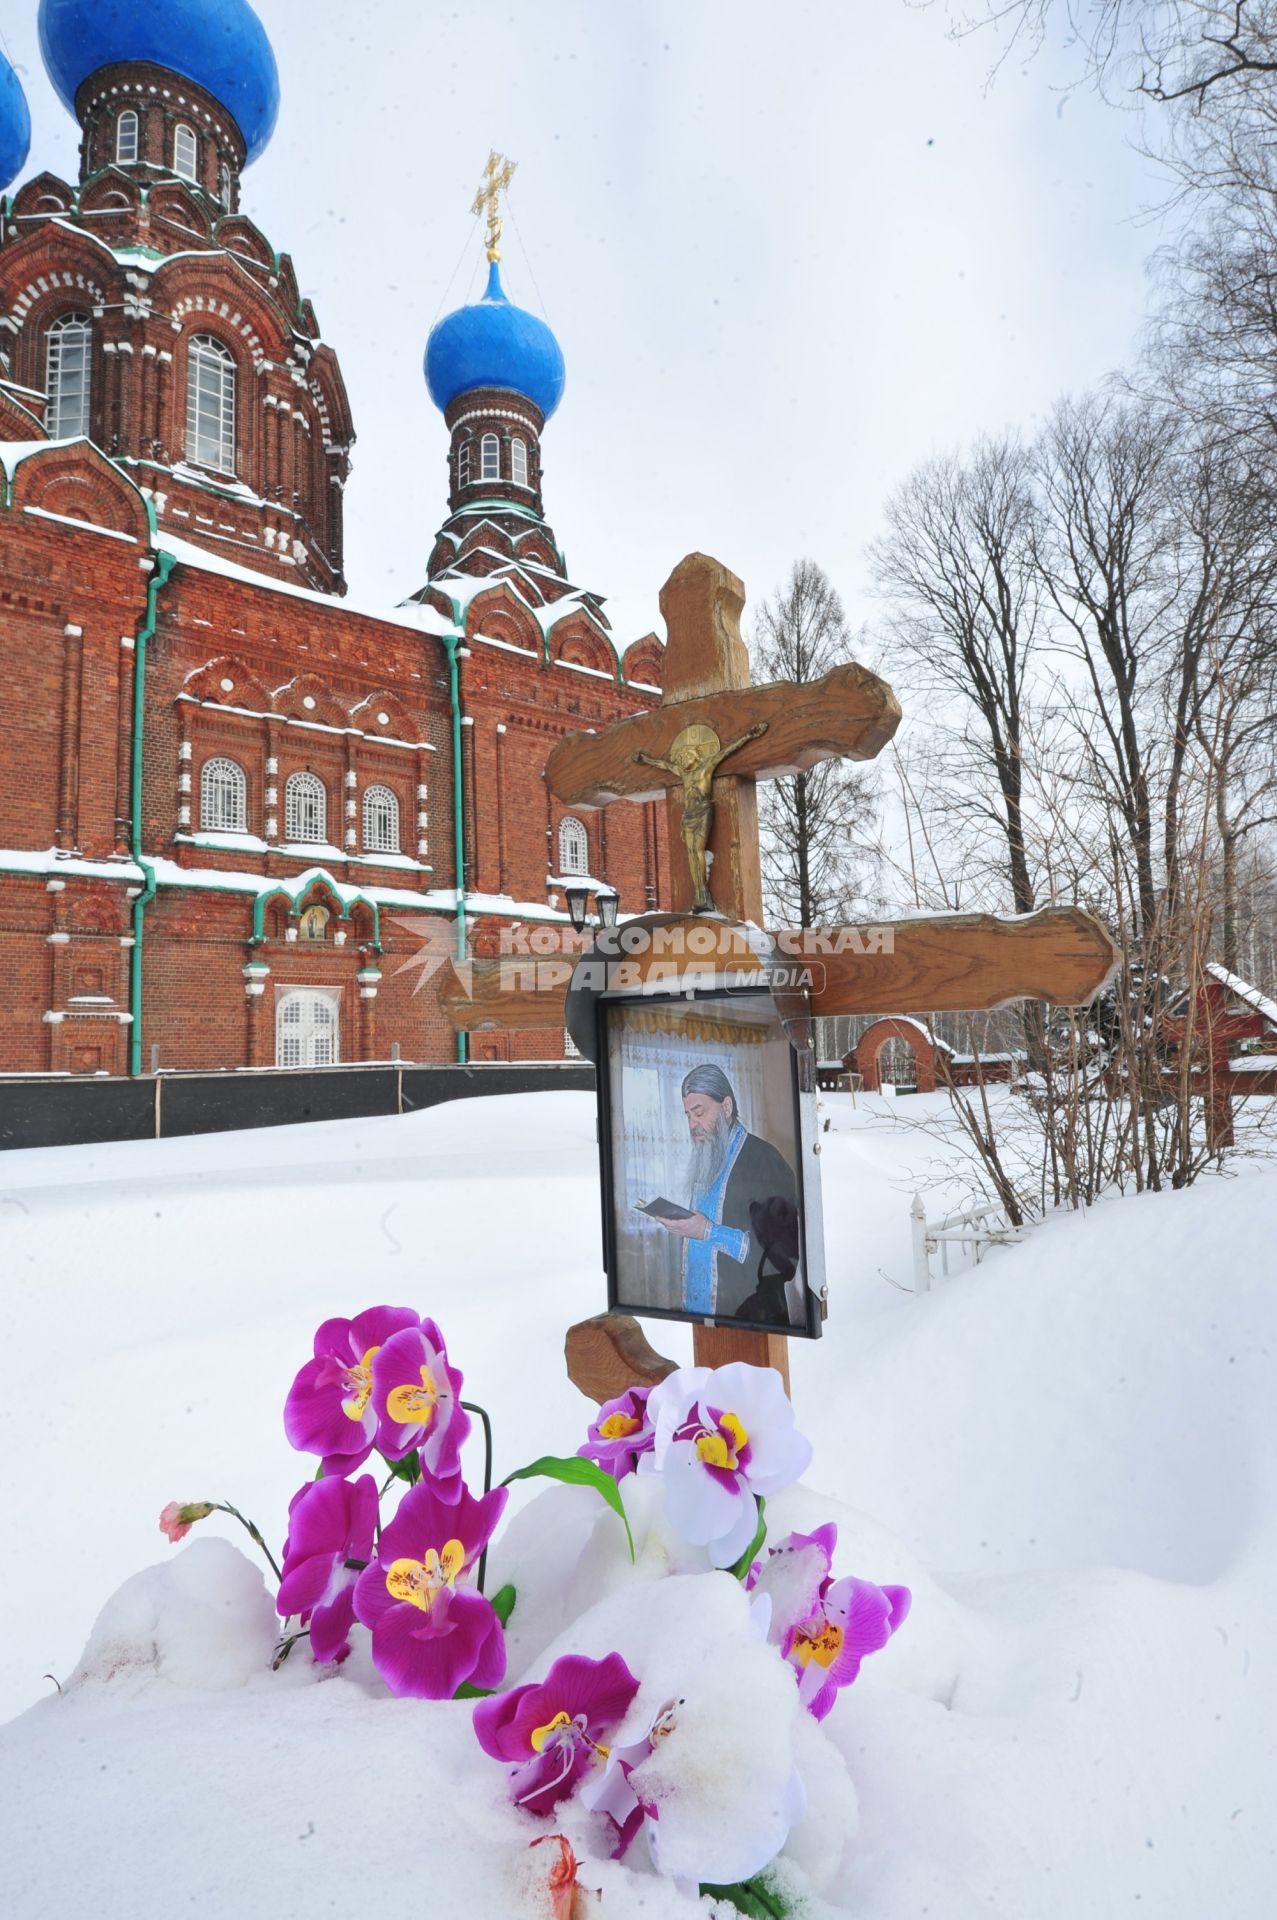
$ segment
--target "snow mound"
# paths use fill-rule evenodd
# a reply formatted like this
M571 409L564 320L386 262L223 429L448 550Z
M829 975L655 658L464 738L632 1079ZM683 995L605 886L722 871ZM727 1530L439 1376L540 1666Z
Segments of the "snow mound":
M278 1635L278 1617L260 1571L226 1541L209 1537L192 1542L169 1561L137 1572L108 1600L97 1619L70 1686L155 1678L178 1686L214 1692L243 1687L268 1664Z

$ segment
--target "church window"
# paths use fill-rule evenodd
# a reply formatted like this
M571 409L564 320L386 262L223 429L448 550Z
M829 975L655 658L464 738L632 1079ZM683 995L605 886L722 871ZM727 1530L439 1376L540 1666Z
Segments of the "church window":
M290 842L325 842L327 837L326 816L326 791L321 779L309 772L299 772L290 776L286 784L285 797L285 823L286 839Z
M174 131L174 172L182 179L198 184L198 148L196 136L192 128L185 124L179 124Z
M461 488L469 484L471 476L471 445L470 441L464 441L459 449L457 459L457 487Z
M88 435L91 328L88 316L82 313L72 313L63 316L50 327L47 342L48 429L53 440Z
M225 757L215 757L205 761L200 778L200 814L201 828L206 831L247 832L247 783L244 771L237 763Z
M363 843L365 852L379 852L398 853L400 849L400 824L399 803L395 794L385 786L375 785L367 788L363 798Z
M234 472L235 412L235 364L230 351L210 335L196 335L191 341L188 355L186 456L196 464L228 473Z
M123 112L119 115L116 125L116 162L122 164L132 164L138 161L139 133L138 113L130 109Z
M229 209L232 201L233 181L231 169L228 163L223 160L219 169L219 197L223 205Z
M526 443L520 438L516 437L511 441L511 476L514 483L523 487L528 486L528 460Z
M315 989L292 989L279 999L276 1017L277 1066L285 1067L318 1067L334 1065L339 1061L339 1034L338 1009L335 997Z
M572 816L567 816L560 822L558 835L559 853L559 869L561 875L587 875L589 866L589 853L587 832L583 822Z
M314 905L302 910L299 921L299 938L304 941L325 941L329 916L328 910L321 905Z
M499 440L496 434L488 433L482 436L481 445L481 480L491 480L500 478Z

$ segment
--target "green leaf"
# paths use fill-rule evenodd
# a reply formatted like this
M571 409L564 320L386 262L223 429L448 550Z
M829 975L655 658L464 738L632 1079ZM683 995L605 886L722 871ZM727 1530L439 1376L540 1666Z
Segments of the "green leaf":
M453 1696L454 1700L460 1700L479 1699L489 1697L497 1690L477 1688L470 1684L462 1682L458 1687Z
M767 1530L765 1518L765 1499L761 1496L757 1496L758 1524L753 1540L743 1555L730 1570L733 1576L739 1580L745 1579L766 1538Z
M625 1526L631 1563L635 1561L635 1548L632 1533L618 1484L592 1461L576 1456L565 1458L546 1456L507 1476L501 1484L505 1486L515 1480L533 1477L546 1477L573 1485L591 1486L618 1515Z
M399 1460L390 1460L382 1455L392 1477L400 1479L414 1486L420 1478L420 1460L417 1451L412 1451Z
M760 1877L746 1882L725 1886L703 1883L699 1888L700 1895L731 1903L750 1920L786 1920L792 1911L774 1889L766 1886Z
M513 1585L506 1583L491 1600L491 1604L499 1619L503 1628L507 1625L516 1602L517 1594Z

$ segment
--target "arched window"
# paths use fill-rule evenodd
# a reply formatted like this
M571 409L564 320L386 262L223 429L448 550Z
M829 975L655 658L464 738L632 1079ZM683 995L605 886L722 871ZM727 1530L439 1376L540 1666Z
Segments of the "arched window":
M181 178L198 185L198 146L196 136L192 128L185 124L179 124L174 131L174 172Z
M244 771L237 763L225 757L215 757L204 762L200 779L200 826L204 831L247 832L247 783Z
M511 476L514 483L525 488L528 484L528 458L526 442L516 436L511 443Z
M50 327L47 339L46 386L48 398L47 423L51 439L63 439L89 434L91 323L85 313L72 313L63 316Z
M457 487L461 488L469 484L471 476L471 443L467 439L459 448L457 459Z
M339 1033L338 1010L335 998L315 989L293 989L283 995L278 1002L276 1016L277 1065L284 1067L313 1067L333 1065L339 1061Z
M115 160L121 164L134 164L138 161L139 131L138 114L133 110L129 109L122 112L118 117L116 125L116 147Z
M326 790L321 779L309 772L298 772L288 778L285 791L285 835L288 842L325 842L327 837L326 816Z
M589 867L589 852L587 831L583 823L575 817L567 816L560 822L558 835L559 855L559 870L561 875L587 875Z
M375 785L366 788L363 799L363 843L365 852L383 852L398 853L400 849L400 824L399 803L395 794L385 786Z
M219 169L219 197L223 205L229 209L232 203L233 189L233 178L231 169L228 163L223 160Z
M491 480L500 478L499 440L496 434L487 433L482 436L481 445L481 480Z
M194 335L188 351L186 457L196 464L227 473L235 471L235 363L230 351L211 335Z

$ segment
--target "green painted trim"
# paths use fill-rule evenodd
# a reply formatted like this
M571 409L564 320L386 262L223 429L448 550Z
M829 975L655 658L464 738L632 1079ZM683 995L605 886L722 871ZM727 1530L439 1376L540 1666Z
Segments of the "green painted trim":
M155 547L153 555L155 563L147 584L145 617L135 634L133 724L130 811L130 855L144 875L144 886L132 904L133 945L130 954L130 1038L129 1071L134 1078L142 1073L143 959L145 908L155 896L157 887L155 871L142 853L143 768L145 675L148 644L155 631L159 590L166 584L177 562L172 555ZM147 501L154 541L154 515Z
M263 889L254 897L251 944L260 945L265 941L264 918L266 908L276 899L285 899L296 912L301 902L314 885L325 884L341 909L337 918L349 921L351 907L357 904L365 905L373 915L373 950L379 954L383 952L381 939L379 903L357 889L349 902L344 901L338 884L325 868L308 870L292 886L282 880Z
M462 737L457 650L465 639L463 633L452 636L440 636L448 652L453 754L453 802L456 909L456 953L459 960L466 959L467 935L465 900L463 776L462 767ZM467 1036L464 1030L459 1030L456 1037L457 1060L464 1064L468 1059ZM464 621L457 603L453 600L454 623L464 628Z

